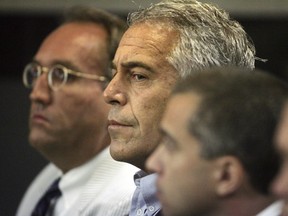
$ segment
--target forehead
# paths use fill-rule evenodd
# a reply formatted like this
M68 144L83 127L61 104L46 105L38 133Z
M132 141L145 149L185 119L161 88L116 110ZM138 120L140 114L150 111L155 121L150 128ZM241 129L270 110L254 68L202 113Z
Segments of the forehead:
M130 27L125 33L122 38L117 51L115 59L119 58L119 53L123 54L123 52L133 52L134 57L135 56L143 54L153 56L157 56L157 60L162 57L167 57L173 48L176 44L178 40L178 32L169 27L158 24L153 25L149 23L137 23Z
M168 102L166 110L164 114L164 116L161 122L161 126L171 133L176 137L182 134L187 134L188 132L188 126L189 120L194 117L197 110L201 100L200 96L194 93L188 92L190 93L183 93L172 95Z
M41 62L41 64L48 66L54 63L52 61L69 61L75 65L81 64L93 67L100 62L103 62L99 58L105 56L106 44L107 33L102 26L90 23L69 23L61 26L51 33L44 41L36 54L35 59ZM104 55L100 55L101 52Z
M141 44L144 46L151 46L151 48L154 48L161 53L166 53L171 50L171 49L177 40L178 38L178 32L172 28L164 24L156 24L158 23L153 24L148 22L144 22L142 23L138 23L130 27L125 33L122 40L121 41L120 45L133 45L138 44L141 48Z
M103 40L107 39L107 34L103 27L99 25L90 23L68 23L61 26L54 31L46 38L41 47L44 47L53 44L56 46L56 44L61 47L65 45L73 45L76 47L87 47L92 46L96 43L89 43L87 42L101 40L100 44L98 45L103 44ZM74 48L71 46L69 46L65 48L68 49Z

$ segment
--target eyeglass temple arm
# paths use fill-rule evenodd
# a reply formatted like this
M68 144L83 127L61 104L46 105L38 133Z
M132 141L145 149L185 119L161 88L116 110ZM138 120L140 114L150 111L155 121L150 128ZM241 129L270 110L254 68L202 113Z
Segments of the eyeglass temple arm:
M107 82L108 80L109 79L104 76L99 76L95 74L90 74L78 72L70 70L69 69L69 73L73 74L80 77L91 79L97 80L103 82Z

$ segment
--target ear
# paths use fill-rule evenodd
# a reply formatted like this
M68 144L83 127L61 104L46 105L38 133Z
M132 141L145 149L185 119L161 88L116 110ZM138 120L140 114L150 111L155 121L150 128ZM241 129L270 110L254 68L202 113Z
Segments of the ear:
M217 159L216 160L216 168L215 170L214 177L216 181L216 192L218 196L222 197L227 196L231 194L236 192L242 185L244 180L244 176L245 174L242 166L240 162L236 157L230 156L224 156Z

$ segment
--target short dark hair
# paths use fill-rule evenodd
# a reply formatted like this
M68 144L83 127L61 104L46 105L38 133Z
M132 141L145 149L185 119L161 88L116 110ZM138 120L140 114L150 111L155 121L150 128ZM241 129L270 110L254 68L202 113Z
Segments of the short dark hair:
M200 96L200 102L195 115L191 116L188 127L189 132L201 142L201 154L203 158L211 159L227 155L231 155L237 157L246 171L253 187L258 191L265 194L268 193L269 187L279 168L279 158L273 146L273 139L274 133L283 105L288 94L288 86L282 81L266 72L257 70L253 72L242 69L230 68L214 68L210 70L198 72L187 79L179 82L171 95L190 92Z
M106 11L93 7L89 6L77 5L79 6L74 6L65 11L64 16L63 24L74 22L90 23L94 23L98 25L102 25L107 32L108 38L107 45L109 57L108 62L110 63L113 59L117 48L121 38L127 28L127 25L123 19ZM108 75L111 77L111 74Z

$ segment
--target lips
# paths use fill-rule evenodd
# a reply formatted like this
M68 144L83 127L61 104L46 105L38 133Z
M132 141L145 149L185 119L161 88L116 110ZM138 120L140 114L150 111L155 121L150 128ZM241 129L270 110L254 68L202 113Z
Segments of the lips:
M108 120L108 124L109 126L112 125L112 126L114 125L118 126L116 125L124 125L115 120Z
M121 134L127 132L127 129L131 129L133 126L133 125L123 121L112 120L108 120L108 130L111 136L111 133L118 133L120 132Z
M48 118L46 116L44 112L44 105L40 103L33 103L30 111L30 121L33 123L39 123L48 122Z
M33 114L32 112L31 116L31 120L30 118L31 123L36 124L47 122L48 122L48 120L44 115L40 114L35 114L37 113Z
M125 123L119 122L115 120L108 120L108 127L128 127L132 125L130 125Z
M37 119L48 120L42 115L38 114L34 114L33 116L32 114L32 119Z

